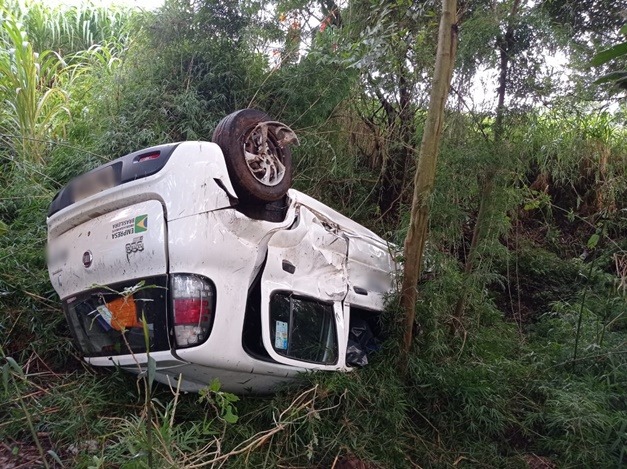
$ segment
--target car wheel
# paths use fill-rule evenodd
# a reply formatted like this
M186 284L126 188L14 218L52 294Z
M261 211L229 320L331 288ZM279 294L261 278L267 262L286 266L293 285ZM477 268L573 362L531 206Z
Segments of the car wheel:
M266 113L253 109L243 109L230 114L219 123L214 132L212 140L222 148L230 178L239 198L247 202L262 203L272 202L283 197L291 186L292 178L292 160L289 145L298 142L295 133L286 125L271 120Z

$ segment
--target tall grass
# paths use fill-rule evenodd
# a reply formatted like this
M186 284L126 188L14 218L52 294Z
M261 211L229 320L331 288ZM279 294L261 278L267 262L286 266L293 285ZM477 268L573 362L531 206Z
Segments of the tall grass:
M127 44L134 30L134 19L139 15L135 9L118 6L99 6L90 2L85 2L78 5L64 5L52 6L44 2L32 0L7 0L4 4L5 10L21 23L28 32L34 47L36 51L53 50L64 56L88 49L93 45L114 42L123 46Z
M367 367L349 374L325 373L303 376L300 384L266 398L246 396L237 400L214 383L199 397L151 384L150 370L137 382L123 371L103 372L85 366L71 345L67 327L47 275L44 252L46 208L55 191L70 178L119 153L164 140L208 137L214 122L239 103L255 102L303 125L303 152L295 155L300 173L298 187L401 239L377 214L373 194L380 168L366 166L368 148L346 129L359 116L339 98L350 94L350 74L320 67L313 59L285 69L264 81L264 59L245 48L234 54L235 43L213 43L203 29L189 31L174 7L165 22L153 17L152 29L127 53L133 18L122 10L105 11L91 5L56 10L41 3L5 3L0 31L0 127L4 144L0 151L0 347L9 358L0 363L4 382L0 396L0 440L15 451L39 444L38 458L54 465L56 454L67 467L335 467L341 464L374 467L530 467L539 462L546 467L624 467L627 463L627 326L625 217L626 183L624 130L607 116L582 113L528 114L512 124L512 137L496 156L509 159L505 175L512 184L498 194L488 240L482 248L480 269L467 285L469 312L455 335L450 333L452 314L462 282L460 266L467 250L478 190L476 176L495 155L466 115L459 114L448 129L433 203L431 237L434 277L420 286L418 337L406 380L395 373L395 310L385 315L389 338ZM600 236L593 250L586 242L597 231ZM548 188L534 183L539 175L545 175ZM336 95L326 100L327 90L337 84ZM268 88L257 94L256 82Z
M43 163L46 157L49 140L62 135L70 115L67 105L68 98L67 94L60 84L65 78L66 66L60 56L50 51L36 53L21 25L12 18L4 17L2 21L2 36L5 45L0 53L0 98L4 104L0 117L0 138L10 146L17 159L33 163Z

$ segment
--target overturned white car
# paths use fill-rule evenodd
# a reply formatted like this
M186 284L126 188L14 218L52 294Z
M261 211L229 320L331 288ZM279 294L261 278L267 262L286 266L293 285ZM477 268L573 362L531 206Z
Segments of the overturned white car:
M396 266L387 243L369 230L304 194L291 189L291 157L288 145L297 142L293 131L258 111L247 109L231 114L220 123L213 137L214 142L187 142L157 146L124 156L73 180L57 194L50 207L48 221L49 276L61 299L72 333L86 361L96 366L119 366L135 373L147 366L147 346L157 365L156 380L175 385L181 375L181 390L195 391L218 378L224 389L239 392L265 392L307 370L350 370L355 364L362 364L368 339L377 333L379 312L383 309L385 296L393 289Z

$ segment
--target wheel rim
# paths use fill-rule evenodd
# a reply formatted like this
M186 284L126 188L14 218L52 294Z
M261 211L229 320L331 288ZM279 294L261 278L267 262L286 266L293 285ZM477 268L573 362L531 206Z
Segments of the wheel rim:
M254 127L244 140L244 153L247 166L254 178L262 184L266 186L276 186L282 182L286 174L286 168L284 162L284 152L273 132L269 131L267 123L263 122Z

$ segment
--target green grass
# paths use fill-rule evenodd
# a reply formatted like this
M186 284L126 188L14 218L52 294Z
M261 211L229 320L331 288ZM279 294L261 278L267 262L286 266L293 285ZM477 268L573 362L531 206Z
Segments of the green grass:
M77 354L45 267L46 210L55 192L71 178L107 160L150 144L189 138L208 138L216 122L225 114L252 101L300 128L303 143L296 153L296 186L402 244L404 229L386 225L376 207L379 168L369 165L368 142L352 142L350 134L364 125L355 111L364 97L350 90L357 76L352 71L321 67L314 59L266 75L266 58L244 48L234 53L231 43L211 42L201 15L191 30L171 28L189 13L172 6L165 18L148 15L139 24L149 25L129 41L135 14L94 9L12 11L29 29L30 43L24 44L14 22L8 22L2 40L15 55L0 52L0 94L7 105L0 117L0 240L0 340L1 359L0 440L12 451L39 454L38 443L49 465L84 468L184 467L202 463L216 467L333 467L343 460L362 460L370 467L536 467L627 467L627 298L616 269L618 259L625 259L625 133L606 114L522 114L497 157L510 159L489 231L475 274L465 280L461 267L469 246L479 190L476 177L494 154L467 116L459 114L448 123L432 205L430 255L436 268L433 278L421 283L417 314L420 325L406 376L397 373L399 313L393 305L384 316L389 337L368 367L351 373L316 373L270 397L242 397L238 401L215 385L203 395L182 394L118 370L98 370L85 365ZM462 287L468 296L467 311L461 322L451 317ZM65 59L33 48L76 52ZM528 187L545 175L548 189ZM600 235L597 246L587 245L593 233ZM89 52L82 50L97 40L103 43ZM244 25L226 24L237 33ZM60 27L50 36L51 23Z
M69 332L45 271L43 218L55 183L17 171L3 174L7 182L0 190L0 212L8 230L0 239L0 257L5 259L0 269L2 350L22 366L24 378L8 370L0 399L0 439L13 448L33 448L36 442L27 422L29 418L51 465L60 457L66 467L148 467L148 454L152 455L154 467L184 467L202 459L229 467L330 467L343 459L360 459L375 467L528 467L528 461L540 459L560 467L620 467L626 463L627 377L625 294L618 288L612 262L619 245L600 245L590 260L564 259L533 243L523 243L497 266L489 290L470 284L467 318L455 334L451 333L451 317L460 283L458 260L443 251L434 251L438 267L435 277L422 284L418 310L421 326L406 377L397 372L398 311L392 306L384 316L388 339L366 368L350 373L321 373L305 376L299 385L282 389L273 397L244 397L235 402L215 387L202 402L196 394L178 394L158 385L147 400L145 381L120 371L95 370L81 363L69 339ZM78 163L72 149L62 148L53 153L46 173L63 182L97 162L88 158ZM531 313L523 323L508 316L510 295L522 297ZM576 330L580 330L577 359L573 361ZM517 277L507 277L508 265L517 265Z
M148 445L146 429L149 425L143 398L145 387L129 374L82 369L71 373L54 373L34 357L26 363L27 375L19 385L38 432L46 434L51 448L72 467L147 467L146 453L150 447L156 452L154 467L182 467L197 457L209 461L216 458L230 467L328 467L342 458L358 458L376 467L449 467L454 464L495 467L524 467L529 457L545 458L560 467L619 467L625 462L627 407L627 386L624 350L619 347L623 334L610 331L607 345L600 348L587 347L577 363L571 362L573 324L547 316L521 335L516 325L495 317L487 319L481 326L471 330L462 350L458 338L450 338L449 351L425 359L418 350L412 358L406 379L397 374L394 342L387 342L368 367L349 374L321 373L306 376L298 386L287 387L271 398L243 397L235 405L240 418L234 423L226 422L217 402L200 402L198 394L176 395L162 385L152 395L154 441ZM0 437L7 441L29 440L23 411L17 404L14 390L3 393Z

